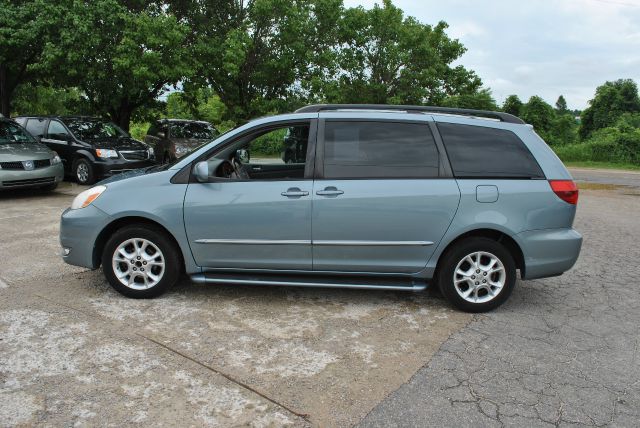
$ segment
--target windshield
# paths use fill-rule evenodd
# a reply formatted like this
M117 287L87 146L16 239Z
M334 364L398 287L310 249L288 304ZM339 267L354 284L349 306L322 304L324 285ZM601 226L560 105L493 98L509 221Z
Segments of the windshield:
M83 140L126 137L129 135L112 122L107 122L95 119L67 119L65 122L69 129L78 139Z
M206 139L212 139L216 136L217 132L211 124L198 122L178 122L171 125L171 137L176 138L183 138Z
M22 127L15 123L7 121L0 121L0 144L11 144L30 143L35 142L35 139L25 130Z

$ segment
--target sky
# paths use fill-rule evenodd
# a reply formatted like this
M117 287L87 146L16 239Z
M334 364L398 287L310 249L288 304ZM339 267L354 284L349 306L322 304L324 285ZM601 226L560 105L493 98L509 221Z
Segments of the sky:
M434 25L441 19L449 24L448 34L462 42L468 50L456 63L475 71L492 91L494 98L501 104L509 94L516 94L525 102L533 95L539 95L552 105L562 93L571 109L584 109L593 97L596 87L607 81L630 77L640 84L640 0L393 0L394 5L399 7L409 16L413 16L423 23ZM347 7L360 6L371 8L376 3L381 4L382 0L343 0Z

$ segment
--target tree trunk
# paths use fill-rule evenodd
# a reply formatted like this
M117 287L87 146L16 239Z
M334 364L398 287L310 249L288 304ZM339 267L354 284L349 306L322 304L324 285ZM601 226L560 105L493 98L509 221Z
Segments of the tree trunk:
M118 109L114 109L109 112L109 116L111 117L112 121L116 123L119 127L123 129L124 131L129 132L130 126L130 122L134 107L127 102L126 101L122 101Z
M0 113L6 117L10 117L11 109L11 91L9 90L9 86L6 66L4 64L0 64Z

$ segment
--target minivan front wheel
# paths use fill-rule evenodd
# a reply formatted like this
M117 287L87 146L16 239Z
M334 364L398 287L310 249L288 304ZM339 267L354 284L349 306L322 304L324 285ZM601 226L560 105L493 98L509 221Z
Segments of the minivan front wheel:
M73 167L74 173L76 179L79 184L88 185L95 183L95 176L94 169L90 163L84 158L79 158L81 159L76 160Z
M141 225L124 227L113 234L106 244L103 252L102 263L105 276L114 289L126 296L136 298L148 298L155 297L163 293L169 287L176 283L180 274L180 258L173 242L162 230L151 226Z
M456 307L468 312L483 312L491 310L499 306L507 300L514 287L516 279L516 266L512 256L502 244L491 239L479 237L472 237L459 242L445 254L441 267L438 273L438 284L443 295Z

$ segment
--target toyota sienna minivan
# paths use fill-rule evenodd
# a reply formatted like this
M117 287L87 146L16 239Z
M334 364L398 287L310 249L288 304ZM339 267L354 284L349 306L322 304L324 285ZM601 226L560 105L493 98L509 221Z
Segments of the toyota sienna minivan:
M559 275L572 268L579 254L583 237L572 228L579 194L570 174L546 143L524 121L507 113L417 106L361 105L313 105L288 114L259 119L232 130L177 161L113 177L79 194L62 216L60 235L63 258L68 263L95 269L102 265L106 278L117 291L132 298L155 297L174 285L183 271L196 283L334 287L379 290L423 290L429 285L437 285L448 300L459 309L472 312L488 311L504 303L515 287L517 274L524 280ZM303 155L282 160L292 134L304 142Z

